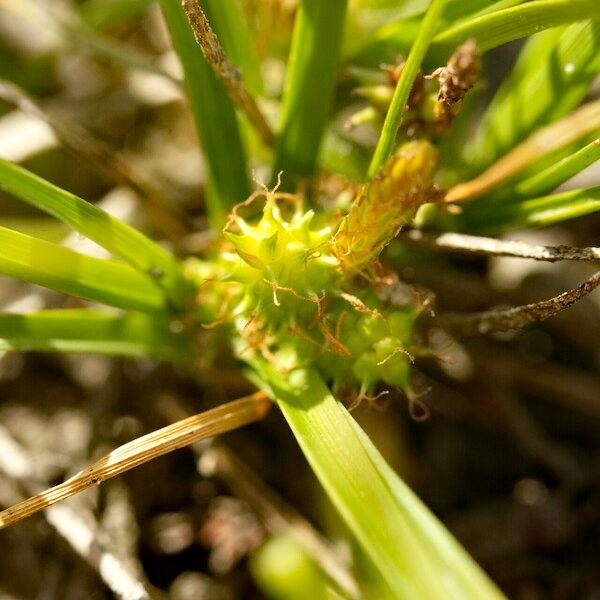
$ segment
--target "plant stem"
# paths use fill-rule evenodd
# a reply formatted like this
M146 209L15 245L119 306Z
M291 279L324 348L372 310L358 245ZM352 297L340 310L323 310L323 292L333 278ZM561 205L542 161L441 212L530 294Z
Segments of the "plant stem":
M518 195L525 197L530 197L546 193L554 189L569 179L600 159L600 137L577 151L552 165L519 183L515 186L515 190Z
M417 36L402 71L386 116L381 134L369 168L369 176L373 176L392 154L396 139L397 132L402 123L409 94L426 52L437 29L446 0L433 0L421 25Z
M274 170L274 178L280 171L284 171L284 184L287 188L296 179L310 176L314 171L325 123L330 110L346 10L347 0L302 0L296 19L280 120L280 133L278 137Z

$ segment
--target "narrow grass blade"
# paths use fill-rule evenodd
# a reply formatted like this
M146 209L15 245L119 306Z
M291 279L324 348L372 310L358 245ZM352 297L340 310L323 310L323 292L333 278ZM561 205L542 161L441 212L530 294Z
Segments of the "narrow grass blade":
M513 7L522 4L529 0L497 0L497 1L487 5L482 8L473 14L472 13L472 18L481 17L495 12Z
M491 206L480 205L474 210L465 209L458 220L447 223L452 228L457 227L463 231L476 233L497 234L510 230L546 226L595 212L600 210L600 186L577 190L521 201L505 203Z
M383 459L366 439L347 411L332 395L317 373L309 369L296 369L283 375L271 365L258 361L252 365L258 368L259 377L278 403L308 460L332 502L386 583L393 598L443 599L453 597L468 599L498 599L502 597L468 556L425 508L407 490L398 491L399 485L392 477ZM437 542L445 544L442 550L435 546Z
M344 415L354 430L361 444L391 491L400 510L418 536L420 542L428 552L432 567L432 577L447 577L448 593L447 597L500 600L504 597L494 584L459 543L390 467L366 434L346 411Z
M141 233L116 219L89 203L18 166L0 159L0 188L43 211L52 215L95 242L116 256L123 258L138 270L153 278L165 292L172 304L179 307L183 304L186 286L180 266L173 256Z
M286 185L301 177L308 177L313 173L324 128L330 110L346 9L347 0L302 0L296 18L280 119L280 132L277 143L274 176L283 171Z
M392 61L400 53L406 53L414 42L422 19L410 13L398 13L392 9L384 12L393 14L396 19L386 18L383 24L362 42L359 47L355 49L356 43L349 41L351 61L374 66ZM469 20L521 4L527 0L500 0L494 3L477 1L448 0L438 23L438 30L443 31L455 26L459 22ZM439 56L430 58L427 54L423 62L428 66L439 66L444 62ZM421 12L425 12L427 2L423 4ZM438 60L437 65L433 60Z
M112 261L98 259L83 255L58 245L44 241L4 228L0 228L0 273L6 275L75 296L123 308L148 312L164 312L168 310L164 297L157 285L148 277L127 265Z
M542 171L532 176L517 184L514 191L520 196L525 197L531 197L548 193L563 183L600 159L600 139L597 139Z
M505 80L487 109L474 135L464 147L463 158L472 173L480 172L526 137L535 129L559 118L577 106L585 97L591 83L600 70L600 22L587 21L564 28L552 29L532 37L527 42L512 72Z
M206 197L207 209L214 228L220 228L233 206L246 198L250 192L246 169L246 158L233 105L199 49L180 1L176 0L160 0L160 4L171 35L172 42L182 64L185 76L185 84L190 106L202 147L209 169L209 190Z
M443 63L456 47L466 40L472 38L476 40L479 50L483 52L511 41L537 33L545 29L588 19L600 18L600 4L595 0L538 0L470 19L446 30L436 36L430 47L431 58L437 62Z
M166 318L135 313L116 315L96 310L78 309L69 310L47 310L29 314L0 313L0 350L39 351L48 352L79 353L134 357L155 357L170 360L183 359L186 352L185 337L171 333L170 320Z
M369 175L374 176L379 169L392 154L396 140L397 132L402 122L408 97L417 73L430 43L439 25L438 21L445 4L445 0L432 0L431 4L421 26L402 71L386 116L380 137L369 168Z
M51 217L41 216L43 217L0 217L0 227L6 228L12 230L32 236L36 238L55 243L61 243L71 230L63 223Z

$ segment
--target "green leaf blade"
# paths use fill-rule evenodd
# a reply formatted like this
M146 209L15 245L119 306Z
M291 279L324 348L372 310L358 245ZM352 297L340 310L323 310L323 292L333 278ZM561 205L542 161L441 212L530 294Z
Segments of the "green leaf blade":
M387 585L390 597L404 598L441 599L451 598L500 600L502 596L464 551L457 551L457 542L447 540L445 548L453 553L453 557L442 557L438 548L433 547L432 536L450 536L428 511L420 504L420 512L414 509L418 502L412 494L400 493L387 470L383 468L384 460L374 448L365 442L365 437L345 409L333 396L315 371L300 368L284 375L265 362L256 360L252 363L259 373L259 380L277 401L309 462L331 500Z
M377 469L381 472L397 502L414 529L419 532L420 541L428 548L429 555L435 558L437 565L442 565L442 569L436 572L436 576L443 574L450 580L459 580L457 588L463 588L460 598L469 597L475 598L482 597L501 599L502 595L485 573L473 560L465 550L402 480L398 476L385 461L370 439L349 414L345 413L347 418Z
M400 53L407 53L416 38L421 20L414 12L398 12L392 9L388 11L397 19L390 21L388 20L374 31L358 48L351 47L350 51L351 61L374 66L383 62L390 62ZM444 31L454 26L458 22L469 20L523 3L528 0L501 0L491 3L478 0L448 0L439 22L439 30ZM429 67L439 66L440 56L435 56L435 51L427 54L423 62ZM423 3L421 12L425 12L428 3Z
M465 209L458 222L454 222L450 228L458 227L460 231L493 235L517 229L544 227L589 214L600 211L600 186L596 186L522 201L507 202L486 207L483 202L475 209Z
M528 136L531 132L564 116L583 101L592 82L600 69L600 22L585 21L567 27L548 30L529 39L524 47L514 68L502 84L486 110L474 135L464 147L462 157L471 173L480 172Z
M589 166L600 160L600 139L596 139L580 149L545 169L518 183L515 188L515 192L520 196L525 197L532 197L541 195L551 191Z
M310 176L314 170L325 125L331 105L346 10L347 0L302 0L295 24L280 119L280 133L277 140L274 176L283 171L285 185L298 178Z
M431 56L440 61L445 60L457 46L466 40L472 38L476 40L479 50L483 52L520 38L526 37L546 29L587 19L600 18L600 4L595 0L537 0L517 6L476 17L456 25L436 36L430 48Z
M149 278L128 266L117 262L89 257L52 243L0 227L0 273L74 296L122 308L156 313L168 311L163 294L154 282Z
M183 303L186 290L186 285L180 266L172 255L140 232L112 217L100 209L76 196L48 182L19 166L4 160L0 159L0 189L55 217L98 244L116 256L123 258L136 269L154 278L176 306Z
M154 357L173 360L182 358L185 353L185 341L183 337L174 335L169 329L169 319L133 313L114 315L95 310L81 309L45 310L30 314L0 313L0 350L38 351L53 352L95 354L132 357Z

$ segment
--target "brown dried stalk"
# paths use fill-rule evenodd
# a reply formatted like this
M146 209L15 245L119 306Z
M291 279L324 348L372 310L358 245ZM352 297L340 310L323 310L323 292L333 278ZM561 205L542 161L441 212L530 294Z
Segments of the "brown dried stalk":
M600 270L579 286L548 300L544 301L506 309L499 309L467 314L446 314L435 319L437 325L450 330L458 335L473 335L507 331L521 328L530 323L542 321L554 316L570 306L594 290L600 283Z
M579 139L584 136L597 130L600 126L600 99L584 105L560 120L539 130L496 162L484 172L473 180L459 184L449 190L444 198L444 202L461 202L477 198L505 181L544 155Z
M258 392L252 395L233 401L175 423L132 441L118 448L63 483L58 485L0 512L0 530L45 508L139 465L205 438L226 432L262 419L272 405L264 393Z
M197 43L206 59L234 102L246 115L250 122L257 131L266 145L274 145L275 139L270 127L260 109L256 101L248 89L240 72L228 59L197 0L182 0L182 5L194 34Z
M48 125L65 148L75 156L85 158L105 175L133 189L147 208L147 213L154 226L172 241L177 242L187 231L181 221L157 187L129 160L119 152L94 137L81 125L62 115L58 116L41 105L18 86L8 80L0 80L0 98L18 108L23 112L40 120Z
M596 247L580 248L568 246L547 246L533 245L520 241L504 240L454 233L433 233L414 230L399 233L398 239L401 241L436 250L453 251L479 255L516 257L551 262L566 260L578 260L587 261L600 260L600 248Z

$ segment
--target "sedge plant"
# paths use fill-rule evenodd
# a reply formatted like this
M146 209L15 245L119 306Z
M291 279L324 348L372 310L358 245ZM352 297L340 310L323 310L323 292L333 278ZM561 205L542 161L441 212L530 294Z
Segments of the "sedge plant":
M438 232L456 232L455 245L481 244L479 236L548 225L600 210L599 186L557 193L554 189L599 159L600 110L596 100L583 104L591 84L600 71L600 6L596 0L476 1L399 2L397 9L377 0L299 0L288 55L275 31L266 49L287 60L283 93L269 101L278 114L261 114L266 87L261 79L261 60L252 43L253 31L236 0L160 0L160 8L183 70L182 82L208 170L204 198L215 241L201 255L187 256L169 249L82 199L15 164L0 159L0 187L97 243L112 255L111 259L95 258L25 233L0 227L0 273L89 301L92 307L0 315L0 348L159 358L197 368L202 331L215 330L212 342L230 348L247 377L259 388L258 407L236 418L235 409L210 415L210 435L248 422L265 414L265 396L277 404L323 488L368 563L374 579L359 592L366 597L490 599L503 596L461 546L388 465L347 409L371 401L392 388L402 389L414 418L424 417L426 410L411 387L412 361L423 349L413 333L428 312L415 295L391 293L403 287L393 269L382 266L381 255L402 229L423 230L434 241ZM482 113L476 113L481 62L487 51L520 38L525 40L516 63ZM149 9L147 0L101 3L91 0L83 4L78 36ZM313 596L333 587L335 594L351 596L358 592L337 588L293 543L281 539L273 553L287 568L305 571ZM304 597L303 592L290 590L263 555L256 560L256 574L281 597ZM375 146L367 149L340 130L337 114L351 109L350 126L369 126L375 134ZM344 193L323 202L316 182L336 176L345 181ZM579 291L536 315L546 318L596 286L597 278ZM258 163L271 173L270 184L252 184L249 165ZM118 473L94 470L83 487ZM573 251L567 258L598 259L597 253ZM38 509L65 496L62 492L35 504ZM126 469L143 462L121 453ZM11 523L17 513L4 511L0 525ZM169 446L171 450L193 440L183 436ZM473 315L471 319L489 325L489 315ZM355 79L356 94L348 94L348 77ZM385 19L367 21L367 13L385 14ZM510 315L501 322L511 328Z

